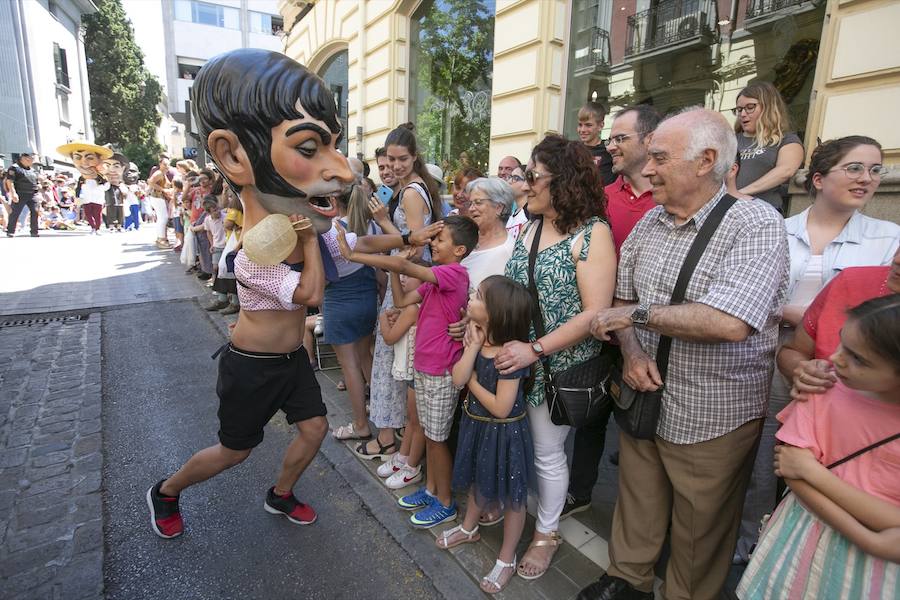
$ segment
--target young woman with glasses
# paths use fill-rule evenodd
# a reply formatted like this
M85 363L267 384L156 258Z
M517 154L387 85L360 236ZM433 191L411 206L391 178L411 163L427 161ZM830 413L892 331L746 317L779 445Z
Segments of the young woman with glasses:
M778 91L770 82L756 82L744 88L739 94L733 112L737 118L734 126L737 137L741 168L736 179L738 190L743 194L765 200L784 213L784 197L786 193L786 184L802 164L804 152L801 140L795 133L788 131L789 119L787 108Z
M804 313L821 289L847 267L889 266L900 241L900 226L894 223L865 216L860 212L874 195L886 170L882 163L882 148L876 140L863 136L849 136L820 144L813 152L805 186L813 201L811 207L785 221L790 253L790 274L787 303L783 310L781 341L791 343L804 333ZM777 370L773 377L768 412L752 477L746 498L740 536L735 555L735 562L746 562L757 538L760 520L764 514L771 512L776 500L776 481L771 468L777 423L775 416L791 401L790 384Z

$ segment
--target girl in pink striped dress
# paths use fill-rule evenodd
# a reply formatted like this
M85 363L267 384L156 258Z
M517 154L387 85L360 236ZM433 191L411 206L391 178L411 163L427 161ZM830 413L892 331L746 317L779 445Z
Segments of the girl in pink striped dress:
M900 293L868 301L850 310L841 335L841 344L831 358L839 382L830 390L805 402L795 401L777 416L783 424L776 436L783 444L776 448L775 468L778 475L784 477L791 489L768 522L737 590L738 598L799 600L811 598L861 600L900 599L900 389Z

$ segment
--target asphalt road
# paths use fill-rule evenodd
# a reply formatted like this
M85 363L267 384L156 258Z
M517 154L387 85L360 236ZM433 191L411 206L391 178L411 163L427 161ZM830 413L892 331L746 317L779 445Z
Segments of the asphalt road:
M320 453L294 489L299 498L315 506L319 516L317 523L303 528L262 510L265 492L273 484L283 451L293 434L281 417L276 417L266 430L265 440L243 464L183 493L181 502L186 534L173 540L160 539L151 530L144 494L153 483L178 468L193 452L216 442L215 362L209 356L225 341L193 299L137 305L105 312L103 320L103 377L105 592L109 600L154 598L195 599L301 598L305 599L412 598L419 600L441 597L408 555L366 509L344 479Z

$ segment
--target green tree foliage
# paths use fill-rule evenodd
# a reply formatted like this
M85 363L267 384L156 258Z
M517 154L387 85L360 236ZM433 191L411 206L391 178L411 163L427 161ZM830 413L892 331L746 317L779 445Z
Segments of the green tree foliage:
M157 79L145 69L143 53L135 42L133 29L119 0L94 0L100 10L84 17L84 35L91 100L91 112L97 144L111 144L137 164L142 174L146 174L156 163L156 157L162 149L156 138L157 128L161 119L157 106L162 100L162 88Z
M422 100L415 116L419 140L428 159L456 170L460 165L459 155L465 151L474 166L485 169L487 164L490 127L490 102L493 56L494 2L489 0L436 0L426 4L416 24L417 42L414 59L418 87L426 94L419 94Z

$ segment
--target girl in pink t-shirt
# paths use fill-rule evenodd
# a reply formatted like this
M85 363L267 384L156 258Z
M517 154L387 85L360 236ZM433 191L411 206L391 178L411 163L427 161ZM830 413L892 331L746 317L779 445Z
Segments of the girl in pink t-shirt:
M841 343L830 358L838 381L832 389L805 402L795 401L777 416L783 424L776 437L785 444L776 448L775 469L787 481L790 491L777 509L761 537L737 591L739 599L781 599L828 598L869 599L900 598L900 388L900 293L868 301L848 311L848 318L841 332Z

